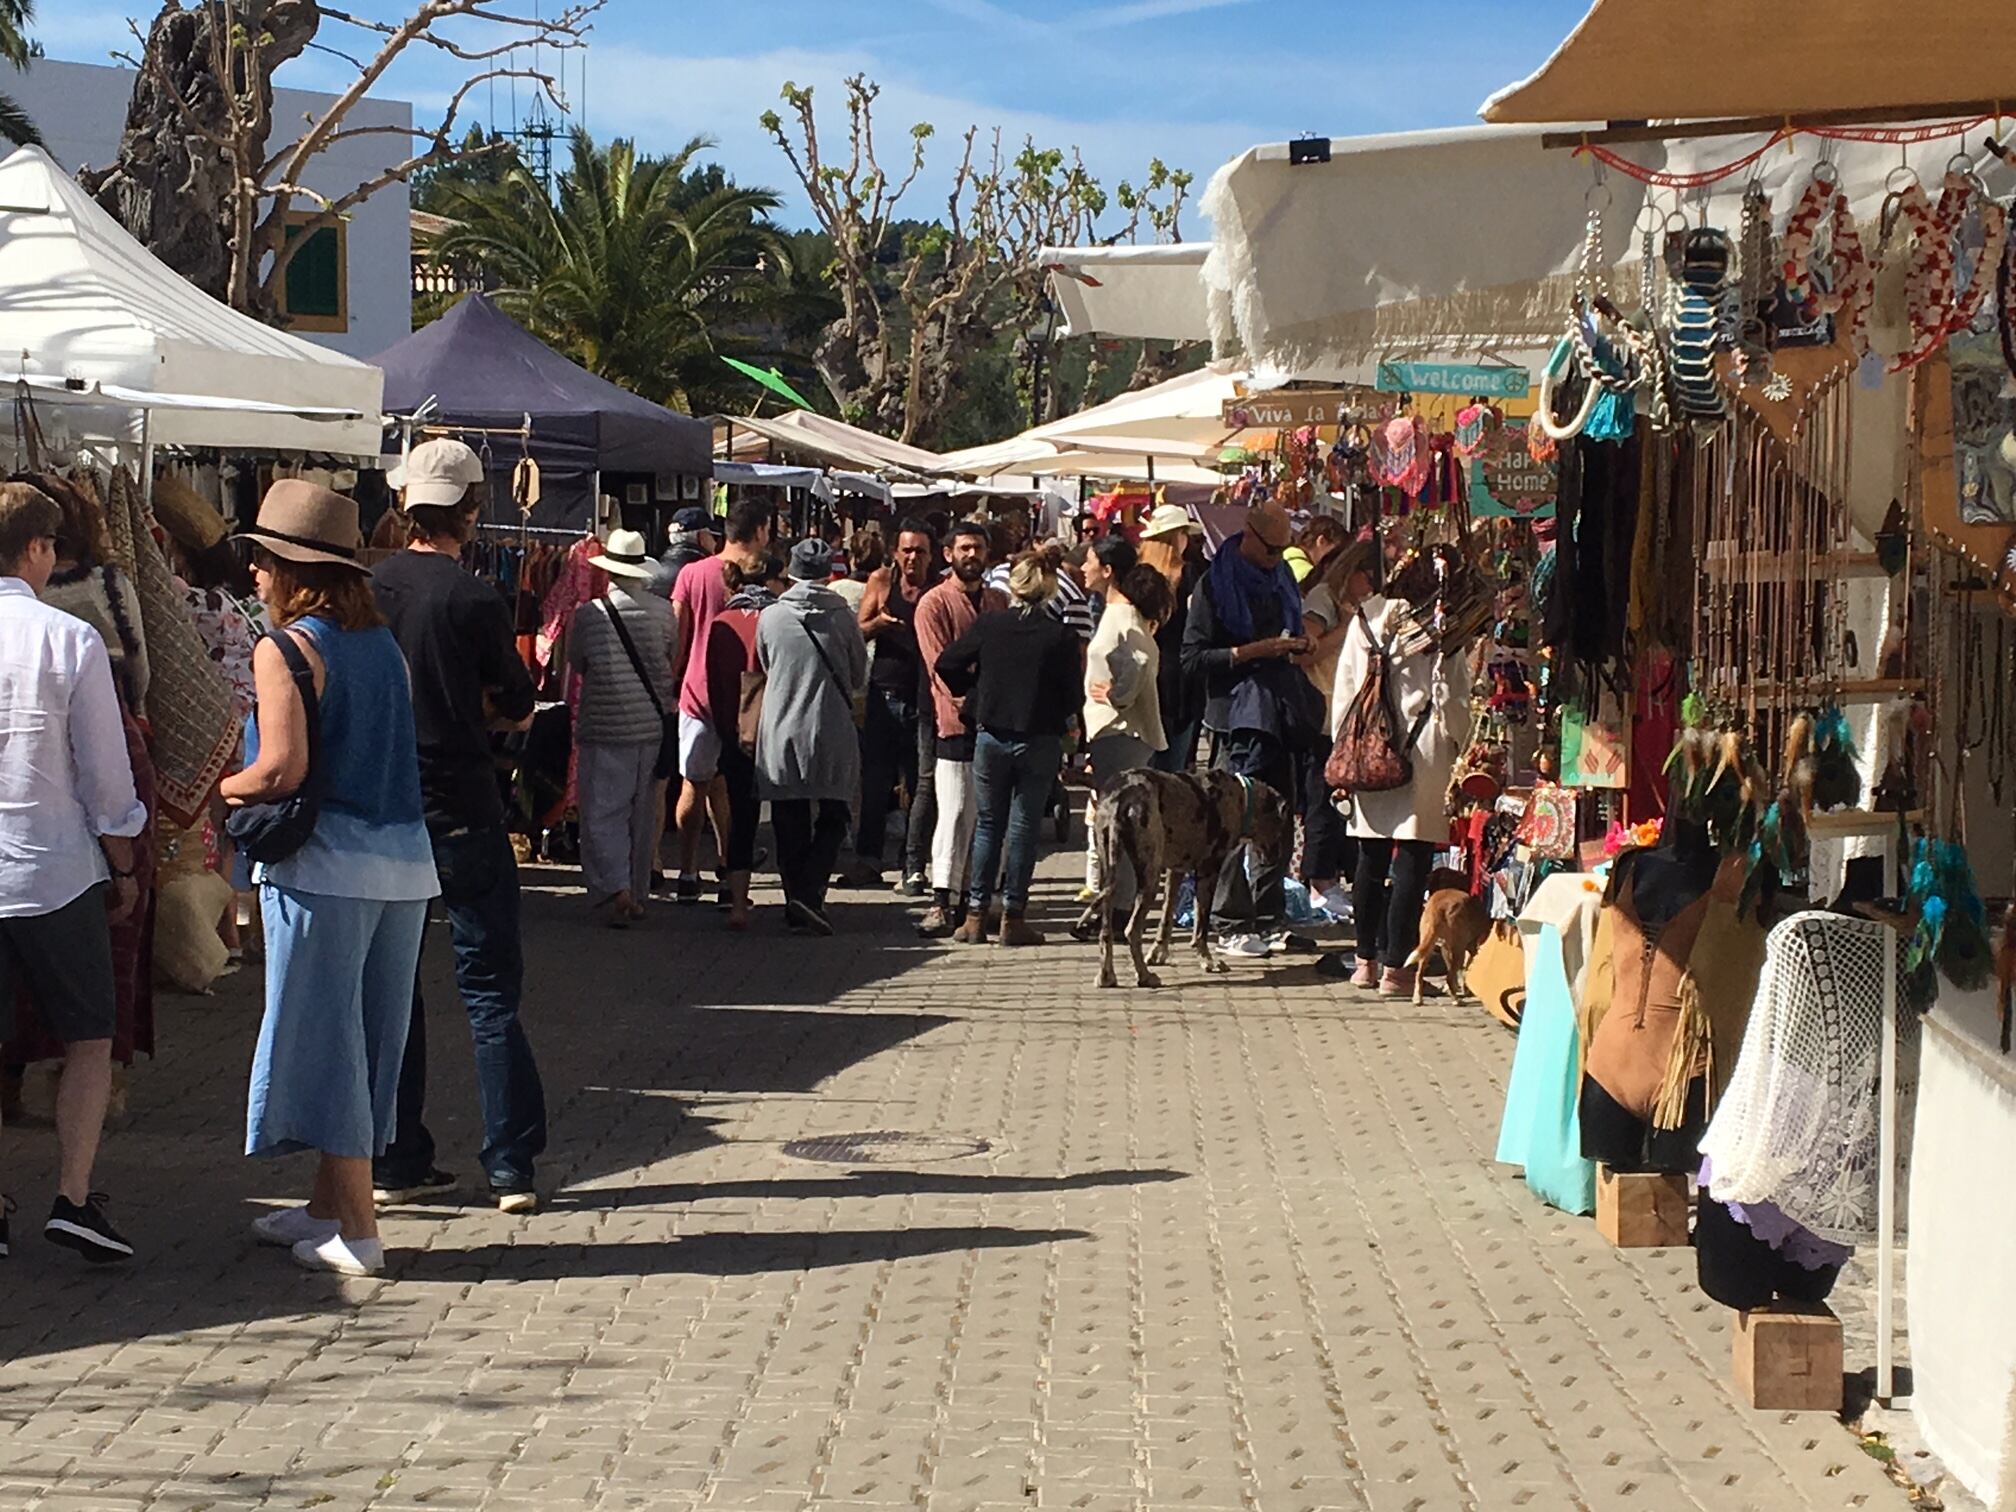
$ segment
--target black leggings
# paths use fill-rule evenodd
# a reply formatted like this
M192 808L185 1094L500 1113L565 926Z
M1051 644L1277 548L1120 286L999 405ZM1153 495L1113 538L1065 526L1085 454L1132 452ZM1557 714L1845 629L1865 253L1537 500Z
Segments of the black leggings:
M1368 961L1381 961L1389 969L1400 970L1418 945L1419 930L1435 848L1432 842L1359 838L1358 861L1352 889L1358 958Z

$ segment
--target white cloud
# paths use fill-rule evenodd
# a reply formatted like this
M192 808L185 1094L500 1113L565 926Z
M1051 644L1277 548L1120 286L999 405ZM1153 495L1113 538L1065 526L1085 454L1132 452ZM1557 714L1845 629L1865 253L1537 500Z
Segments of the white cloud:
M1199 183L1231 155L1270 136L1270 127L1255 123L1141 116L1087 120L1049 109L1039 93L1027 103L1005 107L939 89L878 68L876 59L857 52L789 49L738 57L680 58L606 46L595 53L587 125L599 137L630 134L649 146L670 147L696 132L708 132L721 142L716 156L741 182L769 184L787 195L786 220L804 220L803 197L782 154L757 123L765 110L787 113L778 95L785 80L816 91L822 147L829 155L844 148L843 79L856 71L878 76L883 90L875 106L884 169L897 172L912 123L930 122L938 133L928 146L926 170L904 202L905 211L924 219L940 213L951 178L957 138L968 126L1001 127L1005 146L1014 147L1027 136L1044 145L1079 148L1091 170L1109 185L1124 177L1138 180L1152 157L1196 172ZM1187 213L1185 235L1199 236L1203 222Z
M1143 22L1165 19L1233 6L1250 4L1253 0L1132 0L1125 3L1081 13L1066 24L1073 30L1097 30L1136 25Z

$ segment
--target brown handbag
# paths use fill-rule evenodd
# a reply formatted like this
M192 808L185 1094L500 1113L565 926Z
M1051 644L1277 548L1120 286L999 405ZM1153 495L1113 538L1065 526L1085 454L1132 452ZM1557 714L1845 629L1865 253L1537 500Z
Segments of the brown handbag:
M1375 793L1403 789L1413 782L1412 751L1427 721L1433 700L1403 737L1392 691L1390 653L1379 644L1361 607L1356 617L1367 639L1369 651L1366 676L1340 722L1323 774L1331 790L1354 793Z
M738 743L745 754L753 756L757 746L767 682L767 672L760 668L743 671L740 675L736 724Z

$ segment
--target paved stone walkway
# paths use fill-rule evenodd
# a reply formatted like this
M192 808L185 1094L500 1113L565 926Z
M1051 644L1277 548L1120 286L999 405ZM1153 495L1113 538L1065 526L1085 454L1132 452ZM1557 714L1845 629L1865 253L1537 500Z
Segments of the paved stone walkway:
M1491 1158L1512 1039L1475 1009L1362 1001L1279 959L1207 981L1186 965L1161 993L1095 992L1088 948L956 949L920 945L894 902L843 893L833 942L789 939L773 921L731 938L710 909L665 910L628 935L589 927L556 872L530 901L533 1025L554 1102L549 1209L524 1221L444 1204L392 1217L393 1275L368 1284L305 1275L244 1236L247 1217L306 1178L304 1163L254 1164L237 1156L256 984L163 1003L164 1057L135 1071L129 1124L109 1142L101 1180L145 1259L119 1274L84 1269L31 1233L51 1183L50 1133L9 1130L3 1184L22 1199L14 1258L0 1270L0 1509L665 1509L1194 1512L1885 1508L1903 1499L1832 1419L1750 1413L1729 1389L1727 1316L1693 1289L1689 1251L1618 1254L1581 1221L1547 1210ZM434 943L437 1132L456 1170L473 1171L473 1093L439 941ZM1073 861L1045 864L1054 921Z

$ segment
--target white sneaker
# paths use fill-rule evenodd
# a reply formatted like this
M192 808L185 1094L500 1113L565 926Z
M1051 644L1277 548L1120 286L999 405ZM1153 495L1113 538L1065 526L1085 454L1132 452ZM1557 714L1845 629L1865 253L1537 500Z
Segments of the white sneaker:
M1270 946L1266 938L1257 934L1234 934L1226 937L1218 946L1220 953L1238 958L1264 959L1270 955Z
M1353 919L1353 909L1350 892L1340 885L1334 885L1320 894L1316 901L1319 908L1335 922L1346 923Z
M291 1252L296 1264L310 1271L325 1271L356 1277L375 1275L383 1270L384 1256L382 1241L375 1239L346 1240L338 1233L320 1241L304 1240L293 1245Z
M337 1220L314 1218L305 1205L277 1210L254 1218L249 1226L258 1242L277 1247L291 1248L301 1242L317 1244L339 1233L340 1226Z

